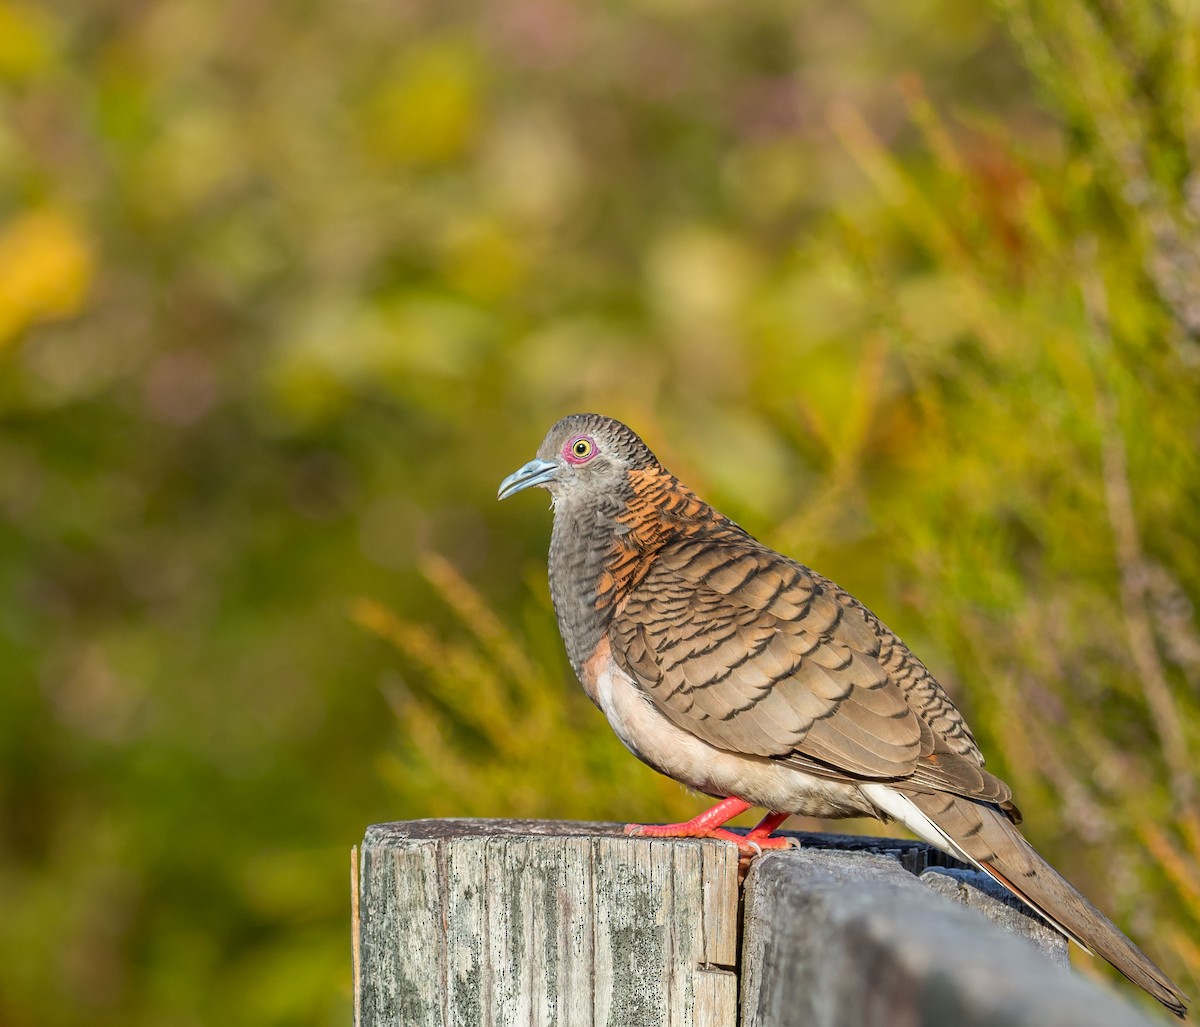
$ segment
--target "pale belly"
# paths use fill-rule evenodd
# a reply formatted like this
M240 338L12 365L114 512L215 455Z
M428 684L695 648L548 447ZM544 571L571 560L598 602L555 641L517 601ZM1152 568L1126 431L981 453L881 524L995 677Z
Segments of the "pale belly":
M800 815L829 818L860 816L880 817L880 812L857 784L838 782L814 776L780 761L755 755L733 753L714 747L671 722L658 711L632 679L613 663L604 643L599 653L584 666L583 681L585 690L605 714L612 729L631 752L652 768L702 793L719 798L734 796L766 809Z

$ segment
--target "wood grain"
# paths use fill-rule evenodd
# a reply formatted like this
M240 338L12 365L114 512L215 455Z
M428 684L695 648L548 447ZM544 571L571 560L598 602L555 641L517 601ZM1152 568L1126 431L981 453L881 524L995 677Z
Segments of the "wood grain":
M590 1027L606 1025L689 1027L735 1027L737 1016L737 858L729 845L718 842L626 838L616 825L540 824L525 830L511 822L438 822L439 831L426 822L374 826L362 846L360 1021L363 1027L404 1024L425 1027Z
M433 820L379 825L368 830L360 855L356 1009L361 1027L830 1027L954 1024L958 1027L1150 1027L1155 1022L1104 989L1066 971L1065 940L1009 894L921 842L827 834L792 834L803 848L756 858L740 892L735 847L721 841L627 837L616 824L531 821Z

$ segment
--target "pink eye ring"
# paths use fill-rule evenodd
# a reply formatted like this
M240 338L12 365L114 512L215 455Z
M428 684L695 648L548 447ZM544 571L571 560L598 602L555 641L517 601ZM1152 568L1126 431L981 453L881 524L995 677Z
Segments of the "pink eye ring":
M593 439L589 436L583 435L577 435L570 438L563 448L563 455L571 464L582 464L593 458L598 450Z

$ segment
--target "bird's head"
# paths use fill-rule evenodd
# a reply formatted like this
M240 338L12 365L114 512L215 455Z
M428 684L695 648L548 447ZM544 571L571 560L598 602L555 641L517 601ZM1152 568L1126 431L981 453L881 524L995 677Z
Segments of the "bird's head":
M633 431L615 419L596 414L574 414L563 418L552 427L538 449L536 458L505 478L500 484L498 498L504 499L532 486L544 487L550 492L555 505L576 496L604 494L621 488L628 479L629 472L657 464L654 455Z

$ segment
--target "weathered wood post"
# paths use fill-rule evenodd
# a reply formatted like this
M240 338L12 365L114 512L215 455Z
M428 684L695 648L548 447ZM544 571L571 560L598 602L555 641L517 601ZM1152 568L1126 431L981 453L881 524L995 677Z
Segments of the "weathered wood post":
M734 847L719 841L629 838L618 825L535 821L431 820L373 826L366 834L355 876L356 1022L362 1027L651 1027L915 1027L922 1024L971 1027L1147 1027L1155 1021L1105 990L1067 972L1064 939L1014 901L998 898L981 874L942 868L949 860L920 842L802 834L800 851L772 852L757 859L741 888Z
M417 1027L608 1024L733 1027L736 1023L738 899L737 858L732 846L714 841L634 840L623 837L618 826L559 822L421 821L370 827L362 847L359 1012L362 1026L403 1025Z

